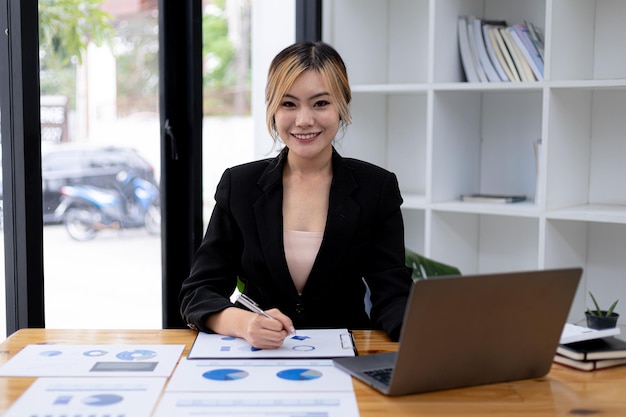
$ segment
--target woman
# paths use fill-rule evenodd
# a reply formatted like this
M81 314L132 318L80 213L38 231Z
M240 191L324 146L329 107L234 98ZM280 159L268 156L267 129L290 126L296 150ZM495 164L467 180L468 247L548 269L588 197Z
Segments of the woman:
M404 265L404 231L400 207L402 200L395 175L381 168L355 159L343 158L334 150L333 142L338 132L352 122L349 107L351 95L346 68L339 54L330 46L323 43L300 42L286 48L275 57L270 66L266 90L267 126L275 141L281 140L285 145L277 157L230 168L224 172L216 191L216 204L205 236L196 254L189 277L183 283L180 296L182 315L191 328L244 338L257 348L277 348L295 328L382 328L394 340L398 339L411 281L410 270ZM244 292L273 318L268 318L231 304L230 298L238 279L245 285ZM371 292L371 312L366 312L364 300L367 285Z

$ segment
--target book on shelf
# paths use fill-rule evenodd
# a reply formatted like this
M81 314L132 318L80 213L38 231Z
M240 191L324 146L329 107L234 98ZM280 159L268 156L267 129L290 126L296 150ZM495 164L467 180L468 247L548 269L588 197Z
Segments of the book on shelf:
M514 39L511 33L508 28L500 28L499 30L504 40L506 46L518 72L522 81L526 82L531 81L535 81L535 77L532 70L529 65Z
M465 194L461 195L461 201L466 202L493 203L501 204L510 203L521 202L526 200L526 195L495 194L472 193L474 194Z
M604 369L622 365L626 365L626 358L611 359L595 360L577 360L566 357L559 354L556 354L553 361L556 363L568 366L577 369L581 370L590 371Z
M521 36L526 36L521 34L516 28L517 24L513 26L508 28L508 30L516 44L517 48L521 53L526 63L531 69L535 79L540 81L543 80L543 63L540 68L532 55L531 51L528 50L528 47L524 41Z
M480 82L480 79L476 70L472 55L472 51L470 48L467 20L465 16L459 16L457 24L459 48L462 66L465 74L466 80L469 82Z
M601 338L566 344L559 344L557 348L557 353L568 358L576 360L588 360L611 359L626 359L626 341L613 336Z
M489 81L485 72L485 71L481 65L479 59L477 47L477 41L475 36L474 25L474 21L476 18L472 16L466 16L467 22L467 29L468 33L469 47L471 54L472 61L478 75L480 82L487 82Z
M563 329L559 343L562 344L567 344L617 335L620 334L620 328L616 327L604 329L595 329L571 323L566 323Z
M533 43L538 52L541 57L542 63L545 59L544 54L544 39L542 31L535 25L529 21L524 21L525 24L529 31L530 36Z
M543 80L544 72L544 64L542 56L539 53L533 40L529 30L526 24L519 24L519 23L512 26L513 29L518 36L523 46L523 50L527 52L527 58L532 69L537 71L535 74L538 80Z
M483 36L483 22L477 18L470 17L468 21L472 23L472 28L469 28L474 31L474 38L476 50L477 51L478 63L484 71L489 82L500 82L502 81L491 60L489 57L486 47L485 40Z
M487 31L489 35L489 39L492 44L497 58L509 81L521 81L521 79L510 56L499 30L503 26L487 25Z
M513 78L509 76L506 70L503 65L507 65L504 63L504 57L500 58L501 54L498 47L497 43L490 32L490 28L496 27L494 25L483 21L482 29L484 42L489 58L501 81L508 82Z
M487 20L478 18L471 15L463 15L458 17L458 40L462 66L468 82L535 81L544 79L543 42L543 34L540 29L530 22L518 23L508 26L506 20Z
M506 45L500 31L501 26L494 26L490 25L488 29L490 41L495 44L494 49L499 60L510 81L515 82L521 81L521 79Z

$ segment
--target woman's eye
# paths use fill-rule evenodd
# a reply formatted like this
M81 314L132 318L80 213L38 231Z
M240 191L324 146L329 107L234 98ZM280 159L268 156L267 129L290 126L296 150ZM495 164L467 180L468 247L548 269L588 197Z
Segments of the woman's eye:
M325 100L321 100L315 103L315 107L324 107L330 104L330 102Z
M286 101L282 103L282 107L286 107L288 108L295 107L295 104L294 103L289 101Z

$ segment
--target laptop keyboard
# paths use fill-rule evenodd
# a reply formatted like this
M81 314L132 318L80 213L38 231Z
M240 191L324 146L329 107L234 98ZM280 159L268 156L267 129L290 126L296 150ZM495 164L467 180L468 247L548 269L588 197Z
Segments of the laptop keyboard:
M365 374L369 376L386 385L389 385L391 378L393 367L383 368L364 371Z

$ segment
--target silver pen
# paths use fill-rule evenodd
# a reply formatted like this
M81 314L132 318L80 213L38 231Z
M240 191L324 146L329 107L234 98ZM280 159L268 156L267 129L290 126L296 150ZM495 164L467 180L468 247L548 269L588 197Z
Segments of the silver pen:
M270 319L278 321L278 320L270 315L259 307L257 303L244 294L240 294L236 300L238 302L244 306L251 311L261 315ZM293 336L297 333L294 327L288 329L289 334Z
M244 306L251 311L259 314L271 319L276 320L276 319L260 308L257 303L244 294L240 294L236 301Z

